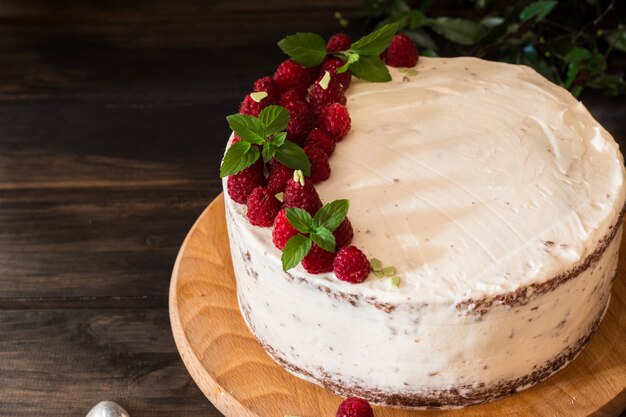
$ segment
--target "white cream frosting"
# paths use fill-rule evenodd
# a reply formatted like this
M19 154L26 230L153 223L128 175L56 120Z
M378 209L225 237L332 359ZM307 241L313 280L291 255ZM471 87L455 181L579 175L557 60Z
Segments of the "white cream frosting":
M227 220L241 304L251 311L250 324L259 338L280 353L281 358L321 378L319 368L348 385L406 393L425 393L463 385L493 384L527 375L572 345L589 327L606 305L617 258L621 232L596 264L578 277L520 307L496 306L481 320L459 312L455 305L465 300L508 293L530 284L544 282L577 266L595 250L617 221L625 200L623 159L614 140L569 93L545 80L530 68L469 58L437 59L420 58L415 76L392 68L392 82L377 84L354 80L346 96L353 127L331 158L332 177L316 187L324 203L343 197L351 201L349 216L355 229L354 246L396 268L402 280L399 288L392 288L388 280L371 276L359 286L337 280L333 274L310 275L298 265L290 274L303 280L290 280L280 267L280 252L271 244L271 230L251 226L245 218L244 208L227 198ZM328 296L321 288L355 297L354 304ZM374 307L372 300L399 306L389 313ZM588 302L580 306L583 293Z

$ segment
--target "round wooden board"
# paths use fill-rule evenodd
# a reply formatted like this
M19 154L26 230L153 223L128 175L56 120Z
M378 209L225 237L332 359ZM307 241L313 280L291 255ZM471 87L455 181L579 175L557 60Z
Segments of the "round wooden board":
M306 417L334 417L342 398L323 388L302 380L286 372L267 355L247 328L239 312L225 221L223 196L219 195L208 207L193 226L181 248L173 272L169 294L170 319L177 347L186 366L195 381L210 401L227 417L280 417L287 415ZM375 406L375 417L460 416L615 416L626 408L626 245L622 245L618 272L609 309L597 332L579 357L558 374L531 388L500 400L463 409L414 411Z

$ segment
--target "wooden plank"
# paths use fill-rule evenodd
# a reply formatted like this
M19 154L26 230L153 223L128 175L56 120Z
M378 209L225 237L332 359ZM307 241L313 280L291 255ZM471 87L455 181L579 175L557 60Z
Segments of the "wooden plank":
M51 417L84 416L91 407L104 398L118 402L128 410L131 416L172 417L193 415L214 417L221 416L203 396L191 379L180 360L172 339L166 309L128 310L94 310L0 311L0 417L28 417L32 416Z

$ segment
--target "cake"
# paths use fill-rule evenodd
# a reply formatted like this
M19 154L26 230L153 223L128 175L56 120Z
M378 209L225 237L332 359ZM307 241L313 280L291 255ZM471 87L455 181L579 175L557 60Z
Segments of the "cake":
M401 407L459 407L489 401L524 389L549 377L573 360L591 338L607 308L617 264L625 202L623 161L616 142L575 98L528 67L468 58L421 58L414 69L390 68L391 82L374 83L354 78L346 96L353 127L331 157L332 175L315 187L323 202L346 199L350 200L349 216L354 228L354 242L365 254L395 268L395 285L371 272L360 285L339 280L333 273L308 274L301 265L283 272L280 251L272 244L272 229L250 225L245 206L226 197L226 217L240 309L248 327L269 355L289 372L345 396L359 396L377 404Z

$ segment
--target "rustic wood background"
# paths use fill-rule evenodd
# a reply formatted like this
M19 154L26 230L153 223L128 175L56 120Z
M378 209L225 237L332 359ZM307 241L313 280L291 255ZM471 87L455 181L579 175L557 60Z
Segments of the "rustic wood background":
M348 32L359 33L358 0L222 1L106 0L101 2L24 0L0 1L0 416L84 416L94 404L106 398L121 403L133 417L220 416L190 379L177 353L170 330L167 307L168 282L175 257L184 236L204 207L219 193L218 164L229 131L223 117L236 111L239 102L257 77L271 73L283 57L275 42L288 33L311 30L328 35L341 29L332 14L338 10L353 22ZM582 100L618 140L626 140L626 101L588 94Z

